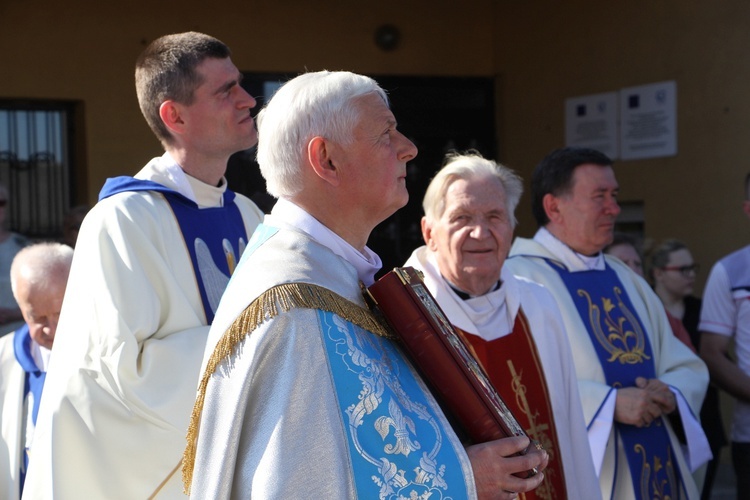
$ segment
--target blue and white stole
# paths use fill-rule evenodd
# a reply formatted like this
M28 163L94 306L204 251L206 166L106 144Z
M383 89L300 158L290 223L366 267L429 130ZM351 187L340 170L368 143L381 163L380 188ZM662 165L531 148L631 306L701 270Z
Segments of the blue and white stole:
M429 498L458 500L467 497L467 486L463 471L471 469L467 463L463 465L457 448L461 446L435 402L430 398L392 339L385 339L342 319L334 313L318 310L318 316L343 422L346 427L352 469L358 499L390 499Z
M199 208L196 203L173 190L155 182L124 176L108 179L99 195L99 201L120 192L131 191L153 191L162 193L171 207L181 231L192 262L198 288L208 324L212 323L221 296L245 247L248 238L240 211L234 201L235 193L227 189L224 193L224 203L222 207Z
M633 306L622 283L614 270L607 264L604 271L596 270L572 272L558 262L546 261L559 274L567 289L587 330L604 372L607 384L615 388L634 387L637 376L652 380L656 375L652 349L648 335ZM657 498L680 499L681 479L677 462L664 421L660 418L653 421L648 427L639 427L615 422L615 446L618 446L617 435L623 440L636 500L649 500Z
M315 306L320 330L347 440L351 467L358 498L388 500L419 498L458 500L468 497L467 473L472 468L464 458L463 447L438 405L393 340L379 336L331 311L322 309L327 306L321 303ZM240 266L247 265L249 256L279 232L278 228L262 223L255 230ZM346 307L359 307L340 296ZM302 287L310 286L304 283L294 283Z
M15 358L25 373L24 382L23 402L24 410L22 417L26 422L22 427L25 431L22 439L25 444L24 458L21 468L20 484L22 491L28 465L30 437L32 435L36 424L46 373L38 368L31 353L31 340L28 325L24 325L14 332L13 345Z

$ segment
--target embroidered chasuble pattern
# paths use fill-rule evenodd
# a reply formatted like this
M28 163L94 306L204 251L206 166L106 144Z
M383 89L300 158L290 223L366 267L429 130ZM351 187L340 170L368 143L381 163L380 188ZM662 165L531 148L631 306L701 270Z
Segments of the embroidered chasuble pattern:
M379 499L455 498L459 491L462 497L466 489L460 465L438 416L439 409L424 397L423 390L393 343L381 337L375 336L331 313L317 311L324 338L343 421L348 424L348 439L351 463L359 498L373 498L373 485L379 488Z
M637 376L651 379L657 377L651 345L646 332L619 278L609 265L602 271L571 272L558 263L547 259L548 264L559 274L568 291L587 330L604 372L607 384L615 388L634 387ZM666 499L675 500L681 498L681 477L664 419L660 417L645 428L614 422L615 446L618 446L618 435L622 440L630 469L634 492L637 500Z
M544 472L545 477L541 485L533 491L519 494L519 498L529 500L533 499L560 500L567 498L564 470L564 466L562 462L549 394L540 358L523 311L519 310L512 333L491 341L486 341L479 336L473 335L456 328L465 340L472 353L484 368L494 386L530 438L540 443L549 454L549 463Z
M347 436L354 479L361 498L371 498L373 487L378 487L380 499L419 498L458 499L465 495L466 487L461 464L442 423L439 407L430 400L393 342L390 330L369 311L318 285L303 283L286 283L267 290L248 306L224 334L209 359L201 380L187 435L188 444L183 457L183 481L188 495L195 461L195 448L206 391L211 376L222 362L238 355L237 347L262 323L293 309L303 308L316 310L344 424L348 426Z
M184 238L192 263L208 324L212 323L222 295L246 245L247 237L243 220L238 207L231 201L223 207L206 208L200 209L194 203L175 193L165 193L165 197L173 211Z

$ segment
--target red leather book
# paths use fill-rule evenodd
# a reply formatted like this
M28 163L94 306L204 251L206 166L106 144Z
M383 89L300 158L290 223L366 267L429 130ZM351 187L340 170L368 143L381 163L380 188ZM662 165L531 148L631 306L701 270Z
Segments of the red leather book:
M402 342L405 351L443 405L455 418L475 444L511 436L526 436L525 432L492 385L483 369L468 350L463 340L450 323L426 287L417 271L412 266L394 269L368 288L368 294ZM532 476L537 471L529 471Z

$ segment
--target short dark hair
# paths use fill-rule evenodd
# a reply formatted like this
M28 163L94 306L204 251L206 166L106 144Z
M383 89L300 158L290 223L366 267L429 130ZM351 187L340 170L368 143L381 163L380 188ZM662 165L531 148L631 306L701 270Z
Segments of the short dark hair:
M543 205L543 199L546 194L551 194L558 197L569 192L572 188L572 180L575 169L580 165L592 164L604 167L612 165L612 160L604 154L594 149L578 147L567 147L552 151L536 166L531 179L531 191L532 213L539 227L545 226L549 221Z
M230 49L222 42L211 36L196 32L177 33L155 39L137 58L135 75L136 89L140 108L151 129L163 144L169 144L172 140L171 134L160 118L159 111L161 104L167 100L172 100L189 106L193 101L195 89L203 82L195 68L207 58L224 59L231 56Z

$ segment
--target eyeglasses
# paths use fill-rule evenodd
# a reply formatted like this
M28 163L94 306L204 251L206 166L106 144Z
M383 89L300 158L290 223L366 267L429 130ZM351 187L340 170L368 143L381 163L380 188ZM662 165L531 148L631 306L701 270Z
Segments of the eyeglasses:
M661 268L662 270L669 271L679 271L683 276L687 277L691 274L697 274L700 266L696 263L691 265L681 266L666 266Z

